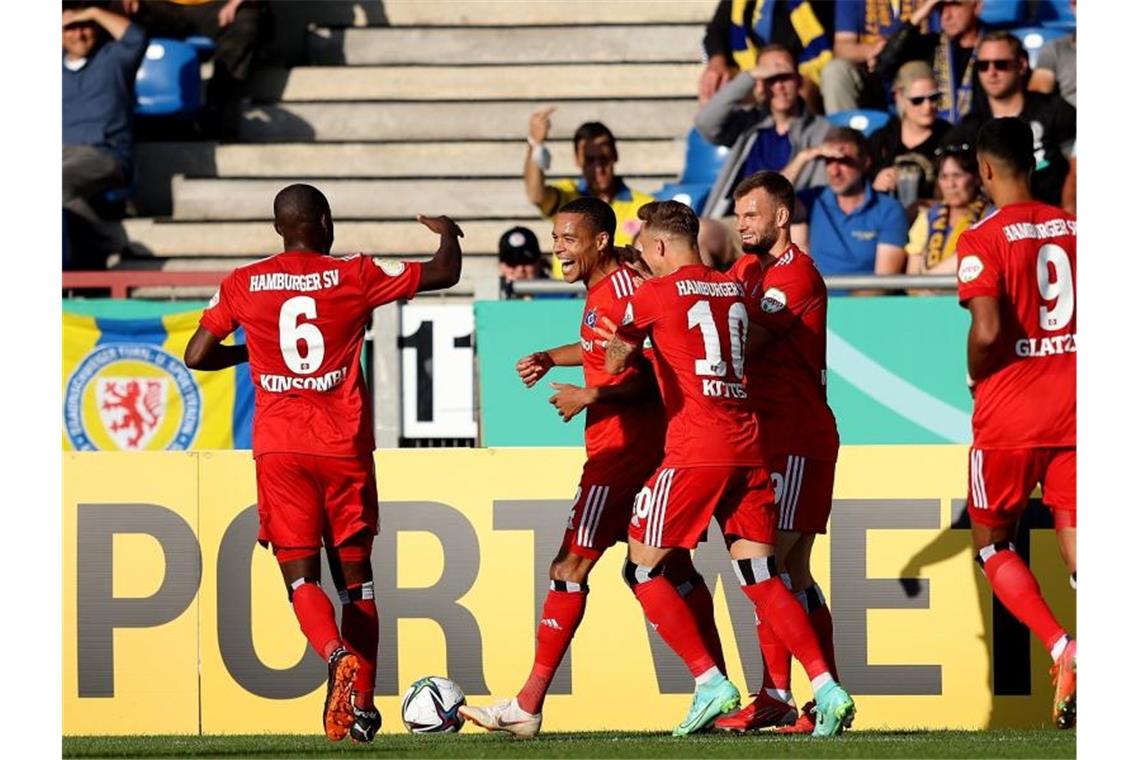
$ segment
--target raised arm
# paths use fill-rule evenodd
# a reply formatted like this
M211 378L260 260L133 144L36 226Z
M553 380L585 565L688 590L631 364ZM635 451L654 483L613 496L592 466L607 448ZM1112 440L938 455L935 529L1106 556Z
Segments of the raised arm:
M605 359L605 370L611 374L619 374L632 365L640 354L640 344L629 343L618 335L614 335L608 342Z
M184 362L189 369L208 371L222 370L248 361L248 350L244 344L236 345L225 345L215 336L200 325L188 343L184 353Z
M461 249L458 238L463 237L463 232L456 223L447 216L429 217L418 215L417 220L440 236L440 244L432 259L423 265L420 284L417 292L445 289L454 286L459 280L461 272Z
M101 27L116 41L121 39L131 24L130 20L126 17L102 8L90 6L77 10L62 10L62 22L64 26L73 23L88 21L93 21Z
M551 124L550 116L556 109L552 107L534 112L530 118L527 148L524 161L524 183L528 201L537 207L544 216L554 215L559 198L558 190L545 184L545 170L549 168L549 150L544 144L548 136Z

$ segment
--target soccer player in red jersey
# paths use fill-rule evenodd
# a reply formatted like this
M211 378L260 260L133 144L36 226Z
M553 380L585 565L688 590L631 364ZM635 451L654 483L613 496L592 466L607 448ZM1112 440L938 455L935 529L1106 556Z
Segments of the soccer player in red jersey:
M727 272L744 286L751 321L745 379L749 398L761 422L764 462L772 476L779 515L776 554L781 578L807 612L832 675L837 675L831 616L822 591L811 574L810 559L816 535L824 533L831 510L832 492L839 440L835 419L826 398L826 353L827 287L811 259L791 242L790 227L795 201L794 187L777 172L759 172L744 179L735 190L737 224L745 252ZM811 702L807 703L798 719L790 688L790 653L767 618L758 621L758 633L765 664L763 689L749 706L715 721L716 728L743 731L772 726L786 726L784 732L811 733L814 721Z
M1051 715L1058 728L1071 728L1076 723L1076 642L1060 625L1043 598L1034 575L1012 546L1018 521L1036 484L1041 484L1043 501L1052 511L1061 554L1076 586L1076 220L1069 213L1031 198L1029 177L1035 166L1034 139L1029 126L1015 117L991 120L979 130L976 147L982 183L998 209L962 234L957 246L959 300L972 316L967 345L969 382L975 401L969 468L968 508L978 560L996 595L1010 612L1031 630L1051 653L1056 691Z
M379 629L370 556L378 519L371 403L360 365L361 344L373 309L385 303L456 284L461 271L460 228L445 216L418 220L441 237L433 259L424 263L385 262L363 256L332 257L333 221L326 197L313 186L297 184L285 188L274 198L274 227L283 239L283 252L237 269L227 276L211 301L185 351L186 365L199 370L220 370L248 360L255 393L253 432L260 523L259 542L273 546L299 626L312 646L329 664L329 679L322 721L327 738L338 741L350 733L355 741L372 741L382 721L373 701ZM339 632L332 605L319 584L322 541L343 606ZM226 346L220 342L241 326L246 333L246 345Z
M590 571L606 549L625 538L635 497L661 461L665 434L664 414L651 369L643 362L613 376L605 370L605 341L595 329L603 318L619 319L640 281L638 273L620 261L612 245L617 220L611 207L595 197L581 197L565 204L554 219L553 248L567 282L584 281L587 290L578 342L524 356L515 367L526 386L531 388L554 366L583 366L586 387L553 382L556 392L550 400L565 422L586 410L585 442L587 457L564 537L550 568L550 583L536 634L536 651L531 673L516 698L484 707L468 705L459 708L464 717L487 729L505 731L523 738L533 737L541 728L543 703L551 681L585 613ZM687 552L678 553L667 573L699 621L708 646L723 669L723 656L715 627L711 594Z
M626 370L649 337L655 356L654 364L668 420L664 460L637 498L629 529L629 554L622 574L664 641L683 659L698 684L688 716L674 730L675 736L693 733L739 705L739 694L706 648L693 615L662 572L668 555L696 547L713 516L718 520L744 594L754 603L758 620L770 619L775 631L808 672L816 699L816 735L838 735L854 718L854 703L833 677L805 612L778 576L775 554L779 516L761 449L760 425L745 384L745 352L750 320L741 283L702 264L697 250L698 218L686 205L671 201L648 203L638 211L644 223L639 241L646 264L655 275L636 291L607 350L606 369L614 374Z

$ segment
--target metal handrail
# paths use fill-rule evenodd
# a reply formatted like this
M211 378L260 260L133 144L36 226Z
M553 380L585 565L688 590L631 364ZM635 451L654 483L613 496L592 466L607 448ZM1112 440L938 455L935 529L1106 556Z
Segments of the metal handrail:
M829 291L866 290L889 291L915 289L920 290L953 291L957 290L957 278L953 275L837 275L823 277ZM569 283L557 280L535 279L537 280L521 280L503 283L503 298L512 298L531 295L585 295L585 287L580 283Z

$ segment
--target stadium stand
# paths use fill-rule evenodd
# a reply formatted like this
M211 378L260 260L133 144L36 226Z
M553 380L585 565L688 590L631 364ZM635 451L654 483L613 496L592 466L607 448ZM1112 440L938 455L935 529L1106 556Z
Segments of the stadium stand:
M119 267L183 271L227 269L271 252L277 242L269 222L272 195L289 181L310 180L326 191L337 215L337 251L360 250L398 256L430 253L434 241L414 220L415 213L447 213L464 222L466 261L460 292L473 293L478 282L497 284L497 241L504 230L519 223L533 229L547 248L548 231L520 190L518 179L528 115L545 102L560 107L551 138L552 177L575 175L568 136L580 122L599 118L612 128L621 142L621 169L632 186L648 192L678 177L696 104L693 87L699 76L703 26L715 6L714 0L574 4L530 2L521 23L517 4L482 0L458 4L427 0L387 0L380 13L360 11L379 3L306 3L309 24L299 66L258 70L251 82L253 101L243 110L239 143L140 143L137 202L140 218L125 220L131 248Z
M135 116L152 117L171 117L188 118L196 114L201 105L201 78L199 60L196 47L178 40L155 38L150 40L145 56L136 76L135 85L136 99Z

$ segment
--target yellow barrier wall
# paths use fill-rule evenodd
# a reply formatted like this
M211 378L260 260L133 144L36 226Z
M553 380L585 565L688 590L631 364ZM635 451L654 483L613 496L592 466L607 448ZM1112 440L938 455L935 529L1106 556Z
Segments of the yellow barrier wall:
M247 452L125 453L65 453L64 474L64 734L202 733L318 733L326 667L304 644L271 554L257 547L253 461ZM966 484L966 448L958 446L850 447L841 451L830 530L816 542L815 571L833 609L841 678L858 699L860 728L1034 726L1047 720L1050 697L1048 653L994 601L973 559L961 506ZM399 698L411 680L430 673L453 677L475 703L513 695L529 671L536 617L546 588L546 569L563 529L583 456L579 449L457 449L378 451L382 527L373 554L382 624L378 701L388 731L400 731ZM622 550L608 552L591 577L588 611L543 712L547 730L668 729L688 708L693 683L682 665L647 628L638 605L619 577ZM696 563L714 589L717 617L732 680L742 689L758 687L761 674L751 607L738 588L718 535L696 552ZM1061 621L1075 625L1075 602L1044 510L1030 510L1021 545ZM801 702L809 698L807 679L796 669L793 686Z

